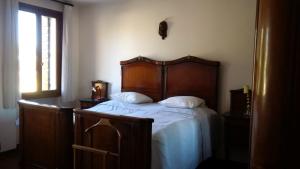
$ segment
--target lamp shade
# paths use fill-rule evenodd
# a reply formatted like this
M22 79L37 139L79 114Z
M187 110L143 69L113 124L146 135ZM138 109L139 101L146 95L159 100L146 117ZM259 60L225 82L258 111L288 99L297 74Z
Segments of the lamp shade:
M249 86L248 85L244 85L243 88L243 93L246 94L249 92Z

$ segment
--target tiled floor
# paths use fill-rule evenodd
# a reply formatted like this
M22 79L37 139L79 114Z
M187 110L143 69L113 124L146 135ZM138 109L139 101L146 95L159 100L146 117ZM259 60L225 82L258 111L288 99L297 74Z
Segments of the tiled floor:
M221 160L208 160L200 165L197 169L247 169L247 166L243 164L232 162ZM0 155L0 169L19 169L19 153L16 151L12 151L1 154Z

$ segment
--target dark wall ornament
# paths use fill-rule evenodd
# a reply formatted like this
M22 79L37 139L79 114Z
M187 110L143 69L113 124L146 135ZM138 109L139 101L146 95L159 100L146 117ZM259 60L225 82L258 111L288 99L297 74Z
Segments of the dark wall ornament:
M159 28L159 34L162 38L164 40L167 36L168 25L166 21L165 20L161 22L160 21Z

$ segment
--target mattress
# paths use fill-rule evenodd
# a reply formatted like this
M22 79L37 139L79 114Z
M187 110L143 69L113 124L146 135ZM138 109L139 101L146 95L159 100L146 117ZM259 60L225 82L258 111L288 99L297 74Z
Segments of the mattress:
M89 109L90 111L101 112L117 115L124 115L128 116L154 119L154 122L152 126L152 154L151 169L195 169L200 162L212 156L212 138L213 136L211 130L211 121L212 117L216 115L216 112L206 107L200 107L192 109L174 108L166 107L157 103L135 104L131 104L113 100L101 103Z

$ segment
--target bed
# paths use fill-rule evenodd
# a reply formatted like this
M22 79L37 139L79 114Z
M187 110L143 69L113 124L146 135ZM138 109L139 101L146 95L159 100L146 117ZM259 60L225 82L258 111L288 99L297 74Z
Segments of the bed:
M90 168L157 169L173 169L196 168L199 163L212 155L211 121L216 113L212 110L217 110L218 82L218 74L219 62L205 60L192 56L188 56L172 61L156 61L143 57L139 57L125 61L121 61L121 88L122 92L136 92L144 94L150 97L156 102L172 96L195 96L205 99L207 107L203 107L191 110L185 109L168 108L155 103L138 105L119 102L114 100L102 103L92 108L85 110L74 109L75 117L75 127L74 162L75 168Z

